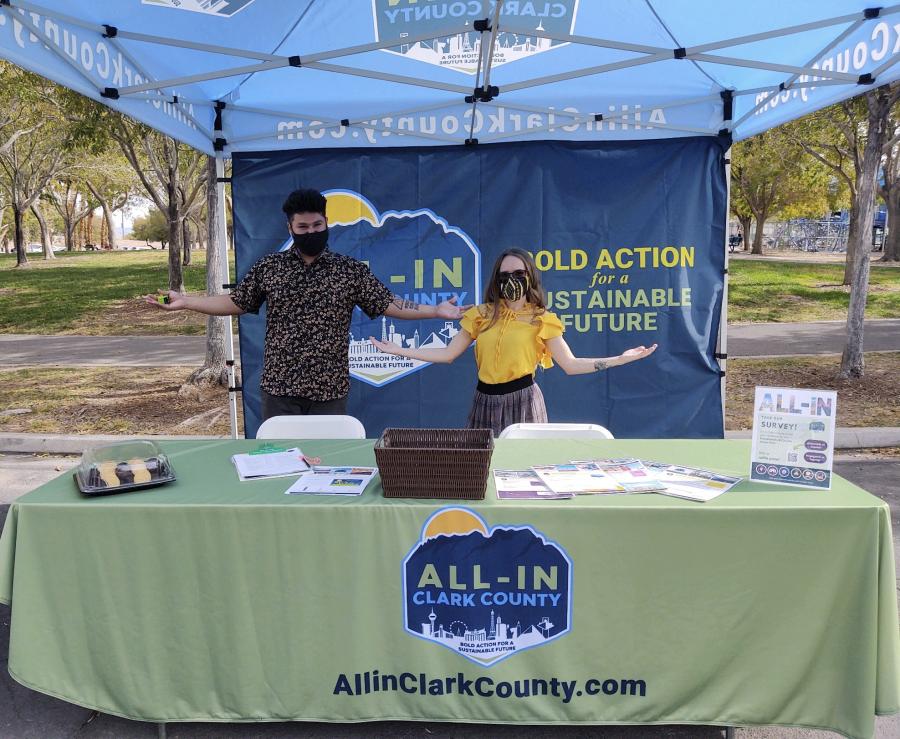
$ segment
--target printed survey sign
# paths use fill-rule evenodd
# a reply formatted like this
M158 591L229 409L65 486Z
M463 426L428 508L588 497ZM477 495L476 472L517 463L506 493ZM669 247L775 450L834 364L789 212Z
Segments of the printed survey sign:
M830 489L831 485L837 395L834 391L783 388L757 387L755 392L750 479L762 482Z

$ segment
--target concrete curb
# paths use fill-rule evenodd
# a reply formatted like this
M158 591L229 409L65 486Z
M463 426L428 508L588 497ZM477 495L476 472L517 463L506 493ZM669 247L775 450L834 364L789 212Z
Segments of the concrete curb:
M59 455L80 454L86 449L134 438L143 438L160 441L179 440L218 440L230 438L225 436L181 435L149 435L137 437L129 437L121 435L73 435L14 433L0 432L0 453L41 454L54 454ZM872 428L837 428L835 439L835 449L846 449L900 447L900 427L874 427ZM744 431L726 431L725 439L750 439L751 431Z
M225 436L195 436L191 435L177 436L151 435L132 437L121 435L74 435L26 433L4 433L0 434L0 453L45 454L65 455L70 454L80 454L87 449L112 443L126 441L133 438L148 439L156 441L183 440L219 440L229 438Z

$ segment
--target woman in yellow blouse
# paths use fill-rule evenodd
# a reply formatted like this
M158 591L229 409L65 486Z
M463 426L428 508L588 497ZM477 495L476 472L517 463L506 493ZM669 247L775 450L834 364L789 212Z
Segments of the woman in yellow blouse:
M485 292L484 304L472 307L462 317L458 334L443 348L406 348L370 337L371 343L385 353L436 363L452 363L475 340L475 354L478 371L478 384L467 424L469 428L491 428L496 436L505 427L515 422L547 422L547 413L542 393L534 381L535 367L551 368L554 359L568 375L591 373L642 359L652 354L656 346L632 348L618 356L602 358L579 358L574 356L562 336L564 329L558 317L547 309L538 271L530 254L521 249L507 249L497 259Z

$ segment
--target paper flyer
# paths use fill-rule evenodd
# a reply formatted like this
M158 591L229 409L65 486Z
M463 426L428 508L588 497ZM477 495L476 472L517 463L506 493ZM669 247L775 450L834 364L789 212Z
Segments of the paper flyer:
M574 497L572 493L555 493L547 487L534 470L494 470L494 480L498 499L517 499L521 500L530 499L562 499Z
M231 458L241 481L253 480L302 474L310 469L300 448L283 449L272 446L263 445L260 449L248 453L236 454Z
M631 458L611 459L593 460L599 469L610 477L627 492L635 493L663 491L663 486L661 482L652 475L640 460ZM586 464L577 461L572 464Z
M837 396L834 391L788 388L756 387L755 394L752 438L750 479L765 483L831 489Z
M550 489L556 493L593 494L605 494L626 493L625 489L600 469L598 465L592 462L575 462L577 463L533 466L532 468L546 485Z
M379 470L374 467L358 467L348 466L342 467L316 466L303 475L287 490L285 494L344 495L360 495Z
M665 490L659 492L666 495L703 502L711 500L726 492L740 482L743 478L717 473L712 471L660 462L644 461L644 465L665 485Z

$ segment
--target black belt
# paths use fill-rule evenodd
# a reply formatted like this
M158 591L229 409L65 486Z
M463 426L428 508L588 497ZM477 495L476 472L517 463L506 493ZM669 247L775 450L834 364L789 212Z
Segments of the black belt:
M480 379L477 384L477 390L485 394L492 395L501 395L524 389L534 384L534 376L530 374L504 383L493 384L482 382Z

